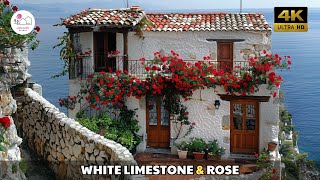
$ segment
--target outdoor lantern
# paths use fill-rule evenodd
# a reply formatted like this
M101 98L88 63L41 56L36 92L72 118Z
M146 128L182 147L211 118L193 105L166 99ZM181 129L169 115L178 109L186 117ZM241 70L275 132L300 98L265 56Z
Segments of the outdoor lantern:
M220 105L220 101L219 100L215 100L215 103L214 104L216 109L219 109Z

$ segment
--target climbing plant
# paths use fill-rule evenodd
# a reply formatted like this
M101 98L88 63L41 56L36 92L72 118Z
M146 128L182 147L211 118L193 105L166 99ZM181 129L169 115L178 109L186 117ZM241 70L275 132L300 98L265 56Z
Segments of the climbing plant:
M163 56L158 52L155 53L155 58L151 61L146 62L144 58L140 59L141 63L145 69L145 74L146 78L141 79L128 73L127 71L106 72L101 72L89 75L87 83L83 85L77 96L73 101L79 101L83 98L89 102L92 109L100 110L101 106L110 104L115 108L126 108L125 103L128 97L133 96L139 99L145 96L159 96L163 97L164 106L168 111L173 122L176 126L176 130L178 134L176 138L180 138L189 134L193 128L195 123L189 121L187 107L183 105L182 98L186 101L192 97L194 91L206 88L214 88L218 86L224 87L225 93L234 96L243 96L253 94L259 90L259 85L266 84L266 81L271 92L283 82L282 78L273 71L276 69L282 69L289 68L291 62L288 57L282 58L277 55L267 54L266 51L264 56L249 59L250 68L236 67L234 71L225 71L217 66L217 64L210 61L199 61L194 63L186 62L175 52L171 50L171 55L167 56ZM184 126L188 127L183 136L182 131ZM66 107L70 109L75 107ZM277 94L273 93L274 97Z

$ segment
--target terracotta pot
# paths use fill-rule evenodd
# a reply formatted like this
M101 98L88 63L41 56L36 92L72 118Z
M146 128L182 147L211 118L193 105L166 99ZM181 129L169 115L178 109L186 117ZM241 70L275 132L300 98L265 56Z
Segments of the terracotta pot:
M203 159L203 158L205 154L206 153L194 152L193 151L194 159L198 160Z
M179 150L178 148L177 152L178 152L179 159L186 159L187 157L188 151Z
M211 160L221 160L221 156L209 153L208 154L208 158L206 159Z
M277 145L275 142L269 142L268 145L268 150L273 151L276 149Z

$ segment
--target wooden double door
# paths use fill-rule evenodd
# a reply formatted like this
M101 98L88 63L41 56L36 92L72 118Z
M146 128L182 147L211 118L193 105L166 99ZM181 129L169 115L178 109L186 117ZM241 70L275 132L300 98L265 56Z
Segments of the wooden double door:
M146 111L146 118L147 140L147 146L151 147L155 147L166 148L170 147L170 119L168 111L164 108L162 101L162 98L159 96L149 96L148 98L147 96Z
M249 101L230 101L230 131L231 153L248 154L252 154L255 152L259 152L259 101Z

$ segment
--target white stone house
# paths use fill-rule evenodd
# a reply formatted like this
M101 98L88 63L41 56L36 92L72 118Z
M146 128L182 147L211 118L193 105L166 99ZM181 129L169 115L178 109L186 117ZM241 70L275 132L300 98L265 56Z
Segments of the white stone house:
M217 12L201 13L146 13L141 9L135 8L127 9L91 9L65 19L64 24L68 29L76 45L76 49L83 52L89 49L93 51L92 55L86 58L80 63L70 62L70 96L74 95L79 90L80 82L84 80L88 74L101 71L108 71L108 68L114 69L127 70L132 74L139 75L144 71L138 60L142 57L152 59L155 52L159 51L164 54L169 54L171 49L178 53L184 60L193 61L201 60L203 56L210 56L212 61L219 63L227 63L233 66L246 66L248 57L263 54L263 50L271 50L271 28L267 23L263 14L257 13L221 13ZM190 121L196 123L195 129L185 140L191 137L201 137L208 141L217 139L220 145L226 148L225 158L229 158L236 154L251 154L262 151L270 141L278 141L278 105L267 89L265 85L261 85L260 91L251 96L232 98L223 94L223 88L199 90L195 92L191 100L185 103L188 108ZM142 153L148 147L157 147L168 148L172 147L171 138L175 136L175 131L170 126L169 119L161 108L153 111L146 109L146 98L138 99L130 97L127 102L128 108L137 109L137 115L141 128L139 134L144 137L142 143L138 146L137 151ZM108 58L106 53L119 49L121 58ZM80 108L86 108L83 104L77 106L75 110L69 112L69 117L74 117ZM214 104L217 99L221 104L217 110ZM146 19L152 26L145 25L141 28ZM143 37L136 35L142 29ZM156 103L159 107L161 102ZM273 153L277 157L278 153Z

